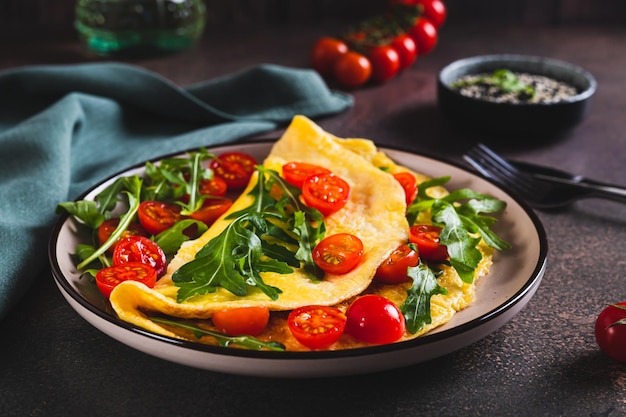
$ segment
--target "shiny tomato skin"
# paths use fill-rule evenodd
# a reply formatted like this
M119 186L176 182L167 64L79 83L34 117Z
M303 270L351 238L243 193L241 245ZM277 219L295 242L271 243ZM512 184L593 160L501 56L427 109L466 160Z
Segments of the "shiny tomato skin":
M434 25L427 19L421 17L416 20L415 24L408 32L409 36L415 41L420 55L426 55L436 46L438 39L438 32Z
M348 45L344 42L338 39L330 37L322 37L316 41L311 52L311 60L313 68L321 75L326 77L332 75L334 66L337 61L340 57L348 52Z
M446 246L440 244L439 236L442 229L440 227L432 225L413 225L409 231L409 241L417 245L420 258L425 260L434 262L447 260L449 256Z
M115 287L124 281L132 280L140 282L151 288L155 285L157 276L156 271L149 265L138 262L129 262L121 265L115 265L101 269L96 274L96 284L101 293L108 298Z
M98 229L98 238L100 245L103 245L109 238L114 231L118 227L120 219L118 218L113 218L103 221ZM126 237L131 236L147 236L147 233L139 223L135 222L131 222L127 228L122 234L120 238L107 250L112 253L114 249L117 242Z
M225 180L229 189L240 189L245 188L248 184L252 175L256 168L257 162L254 157L244 152L233 151L231 152L226 152L220 155L210 163L210 168L213 169L215 175Z
M147 232L152 235L156 235L170 228L182 218L180 212L181 208L177 205L158 201L147 200L140 203L137 214L140 223Z
M368 57L371 63L372 69L371 79L376 82L384 82L389 80L396 76L401 67L400 55L393 46L385 45L383 46L378 46L371 49L368 54Z
M319 210L324 216L328 216L338 211L345 206L349 198L350 192L350 186L345 180L333 174L315 174L307 177L304 181L302 187L302 198L307 206Z
M389 300L381 296L373 294L369 294L357 298L349 307L346 313L347 320L346 322L345 333L357 339L374 344L386 344L396 342L404 335L406 327L404 316L396 305Z
M395 249L381 264L377 270L374 279L378 282L388 284L398 284L412 280L407 274L407 269L410 267L416 267L419 263L419 256L417 252L408 245L404 244Z
M421 5L423 8L423 16L427 19L438 29L442 26L445 21L447 17L447 9L444 2L441 0L415 0L415 4Z
M391 46L395 49L399 56L400 60L400 70L408 69L416 60L418 56L418 52L417 45L413 39L406 34L402 34L397 36L391 41Z
M393 175L394 178L399 182L403 189L405 193L405 199L407 206L411 205L417 196L418 190L418 186L417 181L414 175L408 172L400 172Z
M603 352L608 356L615 360L622 362L626 362L626 302L619 302L619 303L611 305L601 311L596 320L594 330L596 341Z
M189 217L202 222L209 226L211 225L232 206L233 202L230 198L224 197L205 198L202 207L190 214Z
M283 177L287 182L296 187L301 188L306 178L312 175L321 174L330 174L331 172L329 169L313 164L302 162L294 162L289 162L283 165L282 172Z
M232 336L237 336L246 335L257 336L265 330L269 321L270 313L268 307L260 307L255 306L251 307L242 307L218 311L214 312L211 319L214 325L219 332Z
M319 350L328 348L338 340L343 333L346 323L346 316L342 311L334 307L312 305L296 308L288 315L288 326L292 334L299 343L312 350Z
M372 73L372 65L369 59L364 55L354 51L349 51L338 59L333 68L334 79L341 85L348 88L355 88L364 85L370 80Z
M114 265L122 265L131 262L137 262L149 265L155 269L157 276L161 276L166 271L167 265L166 255L160 247L152 240L143 236L130 236L123 239L117 244L113 253L113 261Z
M361 261L363 256L364 250L362 241L356 236L348 233L339 233L328 236L320 241L315 247L312 254L315 264L326 273L340 275L346 274L355 268Z

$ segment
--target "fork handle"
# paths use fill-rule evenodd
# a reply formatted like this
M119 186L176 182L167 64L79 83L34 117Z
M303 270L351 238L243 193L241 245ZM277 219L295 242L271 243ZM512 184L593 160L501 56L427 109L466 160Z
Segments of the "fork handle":
M604 198L620 202L626 203L626 187L617 186L587 179L579 180L573 180L549 176L544 176L540 174L534 174L535 177L548 181L574 186L587 190L589 192L588 196L593 197Z

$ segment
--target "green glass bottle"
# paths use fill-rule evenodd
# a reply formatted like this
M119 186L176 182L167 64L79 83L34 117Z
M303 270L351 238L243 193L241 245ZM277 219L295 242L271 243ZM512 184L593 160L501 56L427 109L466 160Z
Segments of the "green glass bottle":
M203 0L77 0L75 8L75 26L81 40L90 51L100 55L113 56L148 56L182 51L193 46L203 33L206 17L206 8Z

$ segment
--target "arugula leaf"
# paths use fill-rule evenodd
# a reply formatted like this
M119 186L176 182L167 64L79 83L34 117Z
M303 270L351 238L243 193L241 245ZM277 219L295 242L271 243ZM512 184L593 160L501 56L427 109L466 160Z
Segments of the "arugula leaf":
M408 268L408 275L414 282L407 292L407 297L404 303L399 307L404 316L408 331L413 334L432 322L432 318L430 312L430 301L432 296L438 294L447 294L447 289L439 285L434 272L426 265L420 262L417 266Z
M268 349L274 351L284 351L285 347L282 343L275 341L265 342L251 336L246 335L240 336L230 336L217 332L201 328L197 326L186 324L163 318L153 317L149 319L154 322L174 326L188 330L192 332L196 338L200 338L203 336L207 335L215 338L220 346L224 347L228 347L233 344L247 349L255 350Z
M456 88L461 88L477 84L489 84L499 88L506 93L525 93L531 99L535 93L535 89L530 85L523 83L513 71L506 69L498 69L491 74L482 77L478 77L470 80L462 79L451 84L451 87Z
M192 226L196 225L195 236L197 237L203 234L208 228L205 223L192 219L185 219L174 224L171 228L167 229L154 237L154 240L161 249L167 254L173 254L180 248L183 242L190 240L190 237L183 233Z

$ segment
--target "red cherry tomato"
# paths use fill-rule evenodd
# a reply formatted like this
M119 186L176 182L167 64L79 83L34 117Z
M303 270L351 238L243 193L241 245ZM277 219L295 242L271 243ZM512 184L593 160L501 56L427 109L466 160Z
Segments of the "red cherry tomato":
M418 186L417 181L414 175L408 172L400 172L393 175L403 188L405 193L406 202L407 206L411 205L417 196L418 190Z
M392 40L391 45L397 52L399 56L400 60L400 70L405 69L410 67L415 61L417 57L419 52L417 48L417 44L415 42L411 37L406 34L402 34L397 36Z
M231 207L233 203L231 199L224 197L205 198L202 207L189 215L190 218L203 222L208 226L212 225L215 221Z
M316 265L326 273L340 275L348 273L356 267L361 261L364 249L362 242L358 237L348 233L338 233L325 238L317 244L312 253L313 259Z
M234 151L224 153L220 155L210 163L210 168L214 170L215 175L225 180L229 188L234 189L241 189L248 185L250 178L255 170L257 162L251 155L243 152Z
M415 0L415 4L421 5L423 8L423 16L431 22L437 29L441 27L445 21L447 16L447 8L442 0Z
M433 225L413 225L409 231L409 241L417 245L419 256L423 259L429 261L441 261L446 260L449 256L446 246L442 245L439 239L441 228Z
M96 284L101 293L108 298L114 288L122 282L130 280L140 282L151 288L155 286L157 274L155 270L149 265L138 262L129 262L121 265L115 265L101 269L96 274Z
M224 179L217 176L215 176L211 179L202 179L198 185L198 190L199 194L203 195L212 196L218 196L222 197L225 196L228 188L226 181Z
M163 251L155 242L148 238L143 236L130 236L120 241L116 246L113 255L113 261L114 265L122 265L131 262L140 262L151 266L156 272L157 276L161 276L166 271L167 265L166 255Z
M181 208L177 205L158 201L144 201L140 203L137 214L140 223L147 232L152 235L156 235L170 228L182 218L180 212Z
M118 218L113 218L104 221L98 228L98 238L100 245L104 244L115 230L118 227L120 219ZM122 234L120 238L107 250L112 253L114 249L117 242L126 237L131 236L146 236L147 233L140 224L135 222L131 222L127 228Z
M375 275L375 281L387 284L396 284L406 282L411 279L407 274L407 268L419 265L419 256L417 252L408 245L404 244L395 249L381 264L378 268Z
M345 333L355 338L369 343L378 344L383 344L392 343L400 339L405 333L406 326L404 317L397 306L389 300L379 295L369 294L357 298L349 307L346 313L347 320L346 322Z
M332 75L334 66L340 57L348 52L348 47L346 43L338 39L330 37L321 37L314 45L311 52L311 61L314 69L323 76L328 76Z
M218 311L214 312L212 316L212 322L219 332L234 336L247 335L256 336L263 332L269 322L270 313L268 307L242 307Z
M416 20L415 25L408 31L408 35L415 41L420 55L428 54L436 45L438 40L438 35L437 30L433 24L427 19L421 17Z
M289 162L283 165L282 169L282 173L285 180L292 185L301 188L305 179L311 175L320 174L330 174L331 172L329 169L313 164L302 162Z
M303 183L302 188L302 197L306 205L318 210L325 216L332 214L344 207L349 198L350 192L350 186L346 181L339 177L332 174L316 174L307 177Z
M343 86L349 88L355 88L365 84L370 79L372 72L372 66L370 60L365 56L359 53L353 51L349 51L338 59L333 69L333 73L336 81Z
M291 332L298 342L310 349L317 350L327 348L336 342L343 333L346 323L346 316L342 311L334 307L310 305L301 307L294 310L288 315L288 326Z
M597 317L594 330L596 341L603 352L608 356L620 362L626 362L626 302L622 302L606 307Z
M396 76L401 67L400 55L398 53L392 46L387 45L383 46L378 46L371 49L368 54L368 57L371 63L372 69L371 79L376 82L382 82L387 81Z

